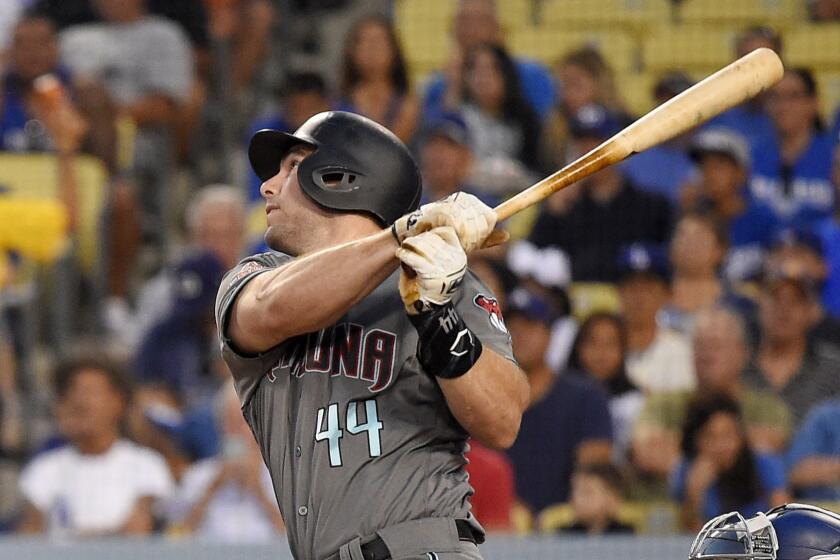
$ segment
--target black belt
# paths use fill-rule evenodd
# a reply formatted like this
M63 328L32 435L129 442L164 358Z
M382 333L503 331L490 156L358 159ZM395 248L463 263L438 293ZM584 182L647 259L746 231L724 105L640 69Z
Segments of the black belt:
M384 541L378 535L374 540L365 544L360 547L364 560L388 560L392 558L391 553ZM476 545L476 540L472 528L466 520L459 519L455 521L459 540L470 542Z

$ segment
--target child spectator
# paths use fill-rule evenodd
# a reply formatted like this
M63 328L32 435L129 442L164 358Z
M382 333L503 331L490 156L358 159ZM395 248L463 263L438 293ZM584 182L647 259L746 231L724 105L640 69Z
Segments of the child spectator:
M338 109L359 113L378 122L390 130L404 142L408 143L414 135L419 118L419 102L410 89L407 67L392 24L382 16L372 16L360 20L351 31L346 41L341 69L341 99Z
M618 512L622 504L624 489L621 472L608 462L577 467L572 477L571 505L574 512L574 523L559 530L564 533L573 533L591 535L618 534L627 534L636 532L633 527L618 520Z
M130 385L117 368L103 361L90 357L59 364L55 374L57 398L56 415L61 433L68 441L67 445L36 456L22 472L20 485L26 504L20 531L27 533L44 533L82 537L149 534L153 529L156 501L168 497L173 487L172 477L163 458L155 452L121 438L121 429L130 395Z
M609 408L612 422L615 460L623 461L629 447L631 432L643 403L643 395L628 377L625 365L627 350L627 334L624 322L619 316L605 312L591 314L583 323L578 333L569 362L570 372L589 377L600 383L609 396Z
M728 397L719 396L693 402L689 408L684 426L681 446L684 459L673 472L673 495L681 504L680 517L684 528L693 532L700 529L704 521L729 511L738 511L747 517L788 501L783 463L778 457L754 452L748 442L739 405Z

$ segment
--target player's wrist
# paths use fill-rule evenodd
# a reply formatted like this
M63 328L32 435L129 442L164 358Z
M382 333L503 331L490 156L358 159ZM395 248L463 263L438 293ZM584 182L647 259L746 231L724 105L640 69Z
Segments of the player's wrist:
M428 373L444 379L454 379L466 374L480 357L483 347L479 339L467 326L451 302L442 305L426 304L416 314L409 314L409 318L418 333L417 357L424 370Z

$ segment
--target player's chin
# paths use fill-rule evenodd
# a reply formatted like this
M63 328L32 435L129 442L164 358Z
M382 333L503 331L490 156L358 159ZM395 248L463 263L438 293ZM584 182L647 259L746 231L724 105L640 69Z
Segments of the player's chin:
M296 254L292 245L289 241L288 236L284 234L283 229L277 226L269 225L264 235L264 240L266 244L270 249L292 255Z

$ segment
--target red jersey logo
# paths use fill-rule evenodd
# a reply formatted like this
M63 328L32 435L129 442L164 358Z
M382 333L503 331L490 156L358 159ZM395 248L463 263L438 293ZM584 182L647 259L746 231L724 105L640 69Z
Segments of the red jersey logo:
M496 328L504 333L508 332L502 316L502 312L497 299L488 297L482 294L477 294L473 301L476 306L488 312L490 323Z

